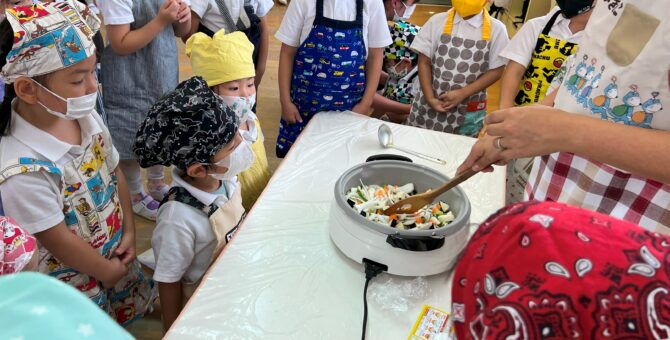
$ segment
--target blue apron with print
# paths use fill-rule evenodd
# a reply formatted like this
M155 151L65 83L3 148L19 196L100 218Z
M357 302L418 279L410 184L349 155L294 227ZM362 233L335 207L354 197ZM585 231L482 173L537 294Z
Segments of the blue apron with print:
M316 15L310 34L298 49L294 60L291 90L291 100L296 106L302 118L302 123L289 124L281 118L276 150L277 156L283 158L309 121L316 113L324 111L338 111L351 110L361 99L364 93L366 78L365 70L366 56L366 49L364 44L362 24L363 6L363 0L356 0L356 21L341 21L323 17L323 0L317 0Z

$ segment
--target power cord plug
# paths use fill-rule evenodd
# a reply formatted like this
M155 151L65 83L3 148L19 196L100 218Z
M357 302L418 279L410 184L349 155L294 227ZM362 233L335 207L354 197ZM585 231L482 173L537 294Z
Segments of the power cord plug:
M362 330L362 340L365 340L368 309L367 302L367 291L369 283L372 279L381 273L388 270L388 266L365 258L364 257L363 261L365 268L365 273L366 279L365 283L363 296L364 300L364 314Z

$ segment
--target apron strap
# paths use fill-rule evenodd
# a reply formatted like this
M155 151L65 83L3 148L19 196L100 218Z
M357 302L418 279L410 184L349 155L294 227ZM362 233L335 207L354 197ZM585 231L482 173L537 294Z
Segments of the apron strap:
M482 40L489 41L491 37L491 19L487 10L483 10ZM443 31L443 34L447 35L451 35L453 28L453 24L456 12L454 8L453 8L448 11L447 18Z
M543 29L542 34L548 36L558 16L562 14L562 12L563 11L559 10L552 16Z
M219 208L217 204L209 205L205 205L192 195L189 191L182 187L174 186L168 192L162 201L161 200L160 206L168 202L172 201L176 201L190 206L202 212L209 217L215 213Z
M323 0L316 0L316 16L313 25L321 24L327 21L332 26L346 28L354 27L358 28L362 28L363 24L363 9L364 5L363 0L356 0L356 19L353 21L342 21L326 18L323 14Z
M233 29L240 30L244 30L250 27L250 21L243 6L241 9L238 17L238 21L235 23L233 20L229 10L227 6L223 0L214 0L227 26L227 34L233 32Z

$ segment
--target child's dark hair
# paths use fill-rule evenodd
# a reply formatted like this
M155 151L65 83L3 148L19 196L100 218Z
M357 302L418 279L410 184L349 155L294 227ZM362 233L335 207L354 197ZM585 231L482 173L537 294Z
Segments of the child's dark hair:
M16 96L13 84L4 84L5 90L4 98L2 98L2 102L0 105L0 135L4 135L8 132L11 119L11 102ZM7 19L4 19L0 24L0 68L4 67L7 56L11 50L13 45L14 34L11 25Z
M13 84L4 84L4 96L0 105L0 136L4 136L9 132L11 119L12 106L12 102L16 95ZM7 63L7 57L12 49L14 40L14 32L7 18L0 23L0 69ZM48 75L32 77L38 83L45 85Z

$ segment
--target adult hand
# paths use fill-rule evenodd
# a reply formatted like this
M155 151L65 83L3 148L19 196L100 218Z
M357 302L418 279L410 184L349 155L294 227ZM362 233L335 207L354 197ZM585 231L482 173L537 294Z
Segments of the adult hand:
M551 107L539 105L534 105L507 109L494 112L488 115L485 120L487 126L486 135L475 144L470 154L459 168L458 172L468 168L479 170L486 168L490 164L504 164L511 159L544 155L559 151L570 151L563 149L566 143L562 139L562 131L568 128L565 123L570 118L570 114Z

